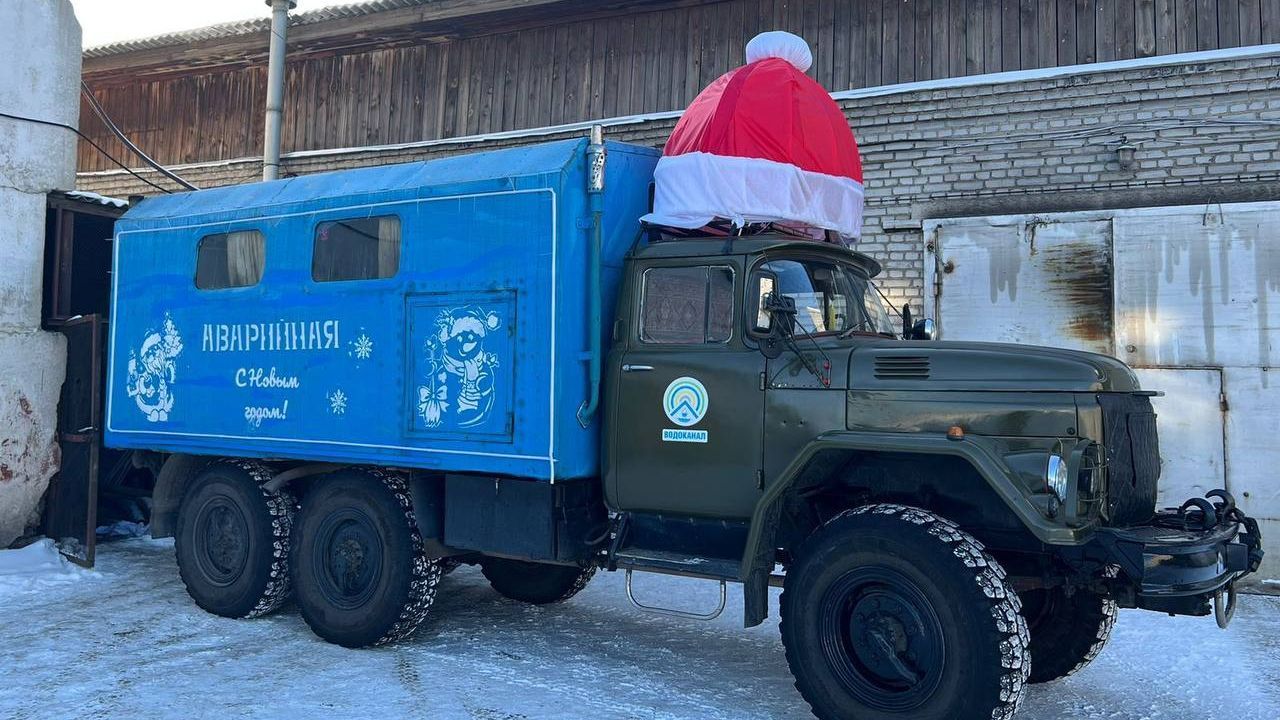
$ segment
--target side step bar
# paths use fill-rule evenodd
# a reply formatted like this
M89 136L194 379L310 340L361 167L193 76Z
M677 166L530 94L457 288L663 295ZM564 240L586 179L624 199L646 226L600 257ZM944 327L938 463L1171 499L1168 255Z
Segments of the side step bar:
M719 599L717 607L710 613L698 613L671 608L647 605L637 600L633 592L632 581L633 568L626 568L625 573L625 584L627 597L634 606L644 611L657 614L695 620L710 621L719 617L725 609L727 596L726 581L722 579L719 583Z

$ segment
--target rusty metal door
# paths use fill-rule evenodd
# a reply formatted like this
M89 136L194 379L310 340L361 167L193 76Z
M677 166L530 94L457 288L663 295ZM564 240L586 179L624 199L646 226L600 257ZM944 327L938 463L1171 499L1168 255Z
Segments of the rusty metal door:
M1028 215L926 220L923 226L930 253L925 256L926 302L944 338L1011 341L1091 350L1117 356L1136 370L1144 387L1166 393L1154 401L1161 439L1162 471L1160 504L1174 504L1212 488L1226 487L1249 514L1260 521L1268 555L1259 578L1280 578L1280 485L1274 469L1280 465L1280 302L1280 246L1273 229L1280 226L1280 202L1260 202Z
M105 323L98 314L71 319L58 329L67 337L67 371L59 402L58 415L58 437L61 453L60 471L54 476L47 492L43 522L45 534L56 541L64 555L78 564L92 566L94 562L99 453L101 443L102 359Z
M958 219L925 223L932 251L926 262L926 279L934 304L933 312L941 338L1050 345L1113 354L1112 232L1110 219L1059 220L1020 216Z

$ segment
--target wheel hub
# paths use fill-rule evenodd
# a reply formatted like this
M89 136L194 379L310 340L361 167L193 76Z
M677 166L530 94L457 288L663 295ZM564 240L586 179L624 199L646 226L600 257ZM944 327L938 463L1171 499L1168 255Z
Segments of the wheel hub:
M239 507L231 500L223 496L216 496L209 499L198 511L196 517L196 537L200 546L195 554L197 567L208 582L218 586L228 586L240 576L248 563L249 551L248 525Z
M319 589L327 601L340 608L353 609L364 605L376 590L381 573L383 553L382 539L368 516L358 509L348 508L332 514L324 520L317 534L317 551L314 556Z
M866 705L889 712L902 712L922 705L939 685L945 658L945 639L936 612L927 597L906 577L894 570L880 567L856 568L835 582L824 595L821 612L824 635L823 651L844 688Z

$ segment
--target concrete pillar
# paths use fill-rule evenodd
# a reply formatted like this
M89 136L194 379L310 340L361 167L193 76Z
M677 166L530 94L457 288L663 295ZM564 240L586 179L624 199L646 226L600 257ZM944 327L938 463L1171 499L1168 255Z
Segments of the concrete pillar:
M69 130L0 117L0 549L37 524L40 500L58 466L59 457L55 438L57 403L66 368L66 344L61 334L40 331L46 195L52 189L74 189L77 137ZM0 47L7 48L4 71L0 73L0 109L5 113L78 126L81 59L81 32L69 0L0 3Z

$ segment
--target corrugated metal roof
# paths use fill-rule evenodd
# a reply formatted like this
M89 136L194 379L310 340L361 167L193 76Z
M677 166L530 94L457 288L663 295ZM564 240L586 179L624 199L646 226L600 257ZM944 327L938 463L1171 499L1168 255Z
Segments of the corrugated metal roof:
M268 8L264 8L264 17L214 25L196 29L146 38L117 42L86 49L83 54L88 59L122 54L142 50L160 48L269 31L271 22ZM290 27L314 24L329 21L364 16L388 10L431 4L439 0L371 0L364 2L333 6L302 13L290 13Z

